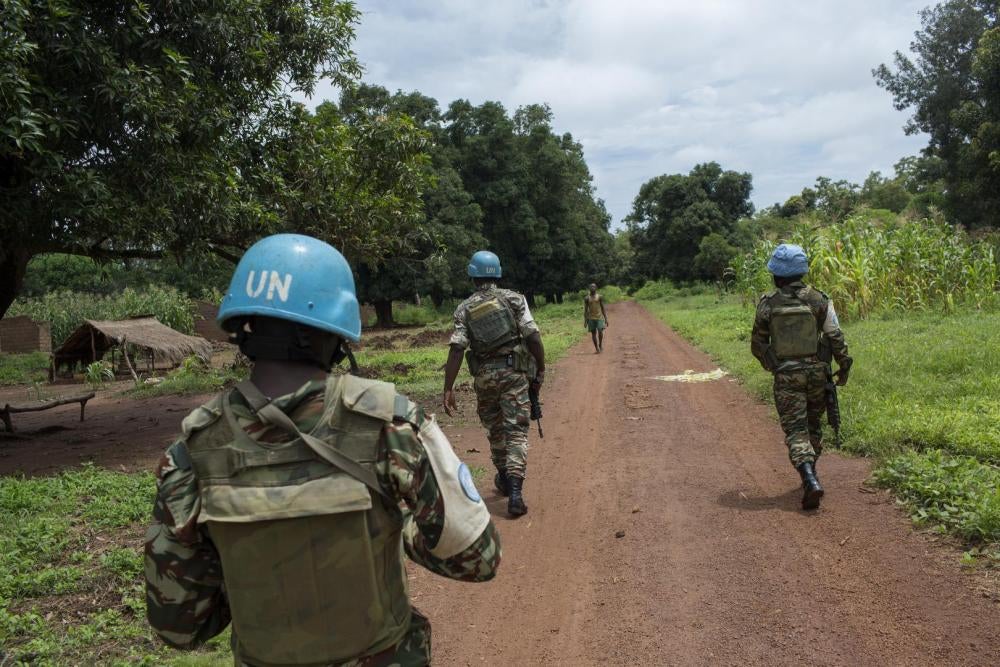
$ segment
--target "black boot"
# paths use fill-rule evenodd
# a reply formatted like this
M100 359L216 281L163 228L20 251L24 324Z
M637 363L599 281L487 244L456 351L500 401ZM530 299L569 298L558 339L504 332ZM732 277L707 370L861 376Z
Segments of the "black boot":
M495 487L500 494L505 497L509 496L509 480L506 471L500 471L496 473L494 480Z
M526 514L528 509L523 499L522 494L523 478L518 476L512 475L508 477L509 498L508 503L508 513L513 516L520 516Z
M797 469L802 479L803 489L802 508L808 510L817 509L820 504L820 500L824 494L824 492L816 476L811 462L807 462L799 465Z

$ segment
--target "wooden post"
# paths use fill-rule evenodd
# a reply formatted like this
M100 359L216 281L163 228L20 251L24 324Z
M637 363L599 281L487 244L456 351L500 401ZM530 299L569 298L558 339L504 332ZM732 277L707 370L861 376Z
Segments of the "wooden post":
M96 346L94 328L90 326L90 337L92 356L92 362L97 362L96 351Z
M121 342L121 346L126 363L135 383L138 385L139 383L139 379L137 374L131 362L131 360L128 354L127 345L127 337L123 337Z

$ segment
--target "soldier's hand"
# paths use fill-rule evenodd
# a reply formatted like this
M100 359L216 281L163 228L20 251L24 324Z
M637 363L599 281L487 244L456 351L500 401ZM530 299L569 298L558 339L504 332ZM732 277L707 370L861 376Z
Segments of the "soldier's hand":
M455 393L453 389L449 389L444 391L442 404L445 411L448 416L455 416L453 411L457 412L457 403Z
M849 368L840 368L834 375L836 386L843 386L847 385L849 376Z

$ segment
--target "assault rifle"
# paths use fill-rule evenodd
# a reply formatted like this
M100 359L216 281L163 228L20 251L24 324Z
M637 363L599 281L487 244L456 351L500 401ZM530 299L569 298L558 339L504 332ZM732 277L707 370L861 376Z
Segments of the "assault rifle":
M539 385L532 381L529 385L530 419L537 422L539 437L544 438L541 420L543 415L539 398Z
M839 369L837 374L833 373L832 366L833 357L832 348L829 340L824 334L820 342L818 356L826 365L826 382L825 386L827 418L829 426L834 430L835 444L838 448L842 445L840 432L841 424L841 418L837 385L837 375L843 371L846 375L847 370Z
M826 391L826 402L827 420L834 432L835 440L835 445L839 448L841 445L840 429L841 425L841 419L837 387L832 370L828 364L827 369L827 379L825 387Z

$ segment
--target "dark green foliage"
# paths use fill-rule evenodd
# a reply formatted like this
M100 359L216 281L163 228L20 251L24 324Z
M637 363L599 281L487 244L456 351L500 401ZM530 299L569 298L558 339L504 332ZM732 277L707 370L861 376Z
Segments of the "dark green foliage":
M626 219L635 251L635 272L638 279L668 278L672 280L716 279L720 277L719 268L726 266L723 257L736 253L728 239L736 230L738 220L752 214L753 206L749 199L752 188L751 174L724 170L715 162L696 166L688 175L679 174L658 176L643 184L633 204L633 210ZM703 240L712 237L703 247Z
M358 12L350 1L223 0L211 3L98 3L75 0L9 0L0 9L4 29L0 35L0 186L5 202L0 209L0 314L18 294L29 259L40 253L59 252L89 256L100 260L181 257L210 252L232 260L257 237L289 229L325 238L357 256L375 260L396 248L398 225L417 222L410 214L418 202L419 180L414 178L422 135L399 118L347 127L326 125L291 100L294 91L310 92L320 76L346 88L361 71L350 48Z
M925 156L940 159L947 211L954 220L970 226L1000 226L1000 164L995 160L1000 144L1000 91L1000 34L997 30L1000 19L1000 6L993 0L949 0L921 12L922 25L910 47L912 58L897 51L892 68L884 64L872 71L878 83L891 93L897 110L910 109L914 112L904 128L908 134L925 133L930 137Z

